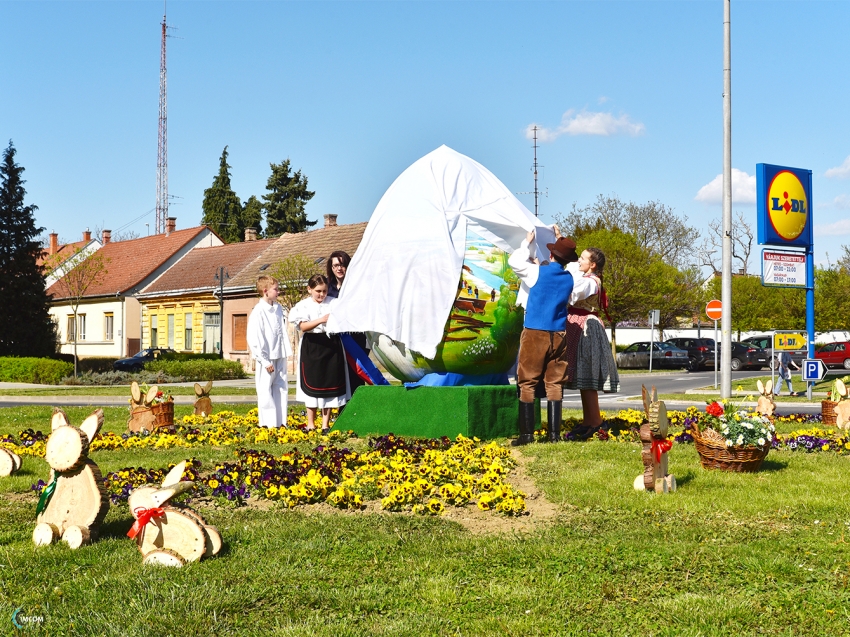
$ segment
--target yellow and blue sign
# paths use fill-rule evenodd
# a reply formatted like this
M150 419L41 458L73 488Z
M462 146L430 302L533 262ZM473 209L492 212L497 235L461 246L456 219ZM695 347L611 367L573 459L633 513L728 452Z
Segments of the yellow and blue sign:
M812 170L786 167L767 164L757 164L757 204L758 240L760 244L767 245L807 247L812 246Z

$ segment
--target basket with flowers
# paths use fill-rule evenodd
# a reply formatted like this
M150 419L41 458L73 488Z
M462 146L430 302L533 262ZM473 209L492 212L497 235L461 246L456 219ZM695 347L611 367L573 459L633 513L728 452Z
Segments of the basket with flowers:
M832 426L837 425L837 414L836 410L840 402L850 400L845 384L850 383L850 375L843 378L836 378L831 387L827 392L827 399L821 402L822 424Z
M155 387L156 391L150 403L150 408L155 418L154 428L157 430L163 428L174 429L174 399L169 390L162 390Z
M741 410L730 409L728 404L715 401L707 405L705 414L695 423L693 437L702 466L707 469L719 469L728 471L753 472L758 470L771 447L775 430L771 419L758 413Z

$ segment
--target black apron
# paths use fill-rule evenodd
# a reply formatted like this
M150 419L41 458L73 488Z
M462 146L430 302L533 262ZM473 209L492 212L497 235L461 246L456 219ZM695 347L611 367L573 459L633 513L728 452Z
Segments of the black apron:
M300 363L300 382L301 390L308 396L318 398L332 398L345 395L347 391L346 380L346 361L344 351L339 336L308 332L302 335Z

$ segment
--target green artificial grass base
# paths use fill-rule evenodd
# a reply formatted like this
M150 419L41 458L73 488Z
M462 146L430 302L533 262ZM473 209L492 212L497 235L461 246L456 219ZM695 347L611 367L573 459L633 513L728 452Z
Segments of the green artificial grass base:
M419 387L412 389L390 386L363 386L358 388L336 423L336 428L353 430L359 436L394 433L398 435L430 438L445 436L453 438L460 434L485 440L494 438L516 436L518 432L518 400L516 386Z

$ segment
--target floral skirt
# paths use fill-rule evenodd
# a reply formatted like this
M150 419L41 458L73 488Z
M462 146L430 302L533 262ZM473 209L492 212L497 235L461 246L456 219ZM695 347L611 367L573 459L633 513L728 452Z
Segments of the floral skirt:
M568 366L566 388L572 390L594 390L608 393L617 392L619 388L619 378L610 343L601 320L594 315L581 315L569 313L566 326Z

